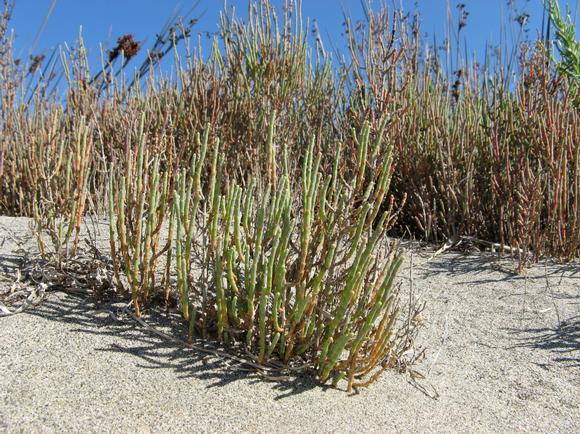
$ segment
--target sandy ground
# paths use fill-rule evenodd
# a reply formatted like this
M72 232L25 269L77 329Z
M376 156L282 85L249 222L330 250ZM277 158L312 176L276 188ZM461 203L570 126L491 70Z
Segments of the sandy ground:
M408 376L389 371L375 384L351 396L342 390L323 388L305 378L269 382L233 367L227 367L221 360L184 349L158 337L131 320L120 321L86 298L52 292L44 303L21 314L0 318L0 431L165 432L491 432L580 432L580 265L557 266L541 264L518 276L498 269L495 258L488 254L444 253L427 262L427 253L415 250L408 253L414 265L410 274L409 259L399 278L405 295L412 278L415 291L428 302L420 343L428 349L426 359L415 368L427 376L420 384L439 393L439 399L432 399L410 384ZM23 251L32 246L25 219L0 218L0 285L10 285ZM148 319L153 325L168 330L174 325L161 317Z

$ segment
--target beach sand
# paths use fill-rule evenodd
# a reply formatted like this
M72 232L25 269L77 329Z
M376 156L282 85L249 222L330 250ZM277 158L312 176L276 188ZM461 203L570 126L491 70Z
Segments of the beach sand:
M428 304L423 314L425 325L416 344L426 347L426 358L413 368L426 376L418 385L439 395L434 400L413 385L408 374L388 372L376 383L349 396L343 389L324 388L305 377L269 381L213 356L206 356L155 335L129 317L115 318L115 306L94 304L90 298L51 291L42 303L18 314L0 318L0 431L88 432L426 432L580 432L580 264L561 265L538 264L519 275L498 268L496 257L488 253L445 252L427 261L429 253L420 249L411 249L399 277L402 298L408 294L411 280L416 294ZM15 277L24 251L32 249L35 241L29 236L28 219L0 217L0 283L5 289ZM152 325L168 333L180 323L155 314L144 318Z

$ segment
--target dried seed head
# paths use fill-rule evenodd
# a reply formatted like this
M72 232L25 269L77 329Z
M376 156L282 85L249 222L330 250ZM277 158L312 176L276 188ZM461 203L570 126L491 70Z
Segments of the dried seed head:
M127 34L118 38L117 45L113 50L109 51L109 62L114 61L122 52L124 56L127 61L136 55L141 47L140 43L134 39L133 35Z
M40 55L32 56L31 59L31 64L29 68L29 73L31 74L33 73L40 68L41 65L43 60L44 60L45 56L44 54L38 54Z

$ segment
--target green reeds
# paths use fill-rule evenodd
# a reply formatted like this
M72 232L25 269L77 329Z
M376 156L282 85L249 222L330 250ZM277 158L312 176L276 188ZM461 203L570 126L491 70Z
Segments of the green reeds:
M74 130L75 135L72 139L65 135L61 136L58 142L44 150L38 149L38 156L37 165L28 168L28 173L36 178L39 183L36 190L36 197L32 203L34 224L39 249L42 254L55 253L59 258L75 255L78 249L82 220L85 214L87 203L88 184L92 169L92 161L91 157L93 142L89 135L90 129L82 118ZM48 251L43 235L48 234L51 241L50 251ZM57 134L55 124L53 124L53 134Z
M580 44L576 39L576 28L569 4L566 5L566 16L561 13L558 2L551 0L543 0L544 6L555 29L556 45L560 58L558 61L553 55L552 60L558 72L569 80L572 97L577 108L580 109L580 96L579 92L580 82Z
M397 312L395 308L397 294L393 289L393 279L402 260L393 244L379 255L380 247L393 214L381 210L391 174L391 158L388 154L377 183L364 186L360 181L367 171L367 152L360 151L359 172L350 185L342 186L337 167L344 156L340 146L332 162L334 175L322 183L321 154L316 152L313 138L306 152L301 171L301 182L293 187L287 169L282 172L277 184L250 182L246 188L223 181L217 145L211 165L207 227L211 256L208 275L213 276L212 304L199 299L199 293L190 290L181 307L191 304L205 307L204 316L215 306L215 317L199 327L215 324L212 332L217 340L227 344L242 343L263 365L273 358L287 365L308 360L321 382L347 377L350 386L363 383L359 379L388 364L393 355L392 332ZM366 124L357 143L363 150L369 147L369 128ZM300 200L295 201L294 187L302 191ZM357 199L363 197L367 203L356 209ZM177 257L185 257L178 243ZM176 213L177 220L183 220L184 215ZM177 221L178 228L184 223Z
M198 230L198 213L201 202L204 198L201 185L201 176L205 161L208 142L209 126L205 129L202 140L199 134L196 135L196 142L199 152L192 155L189 167L183 168L178 172L175 181L176 187L173 196L173 207L169 232L172 233L175 227L175 259L177 294L183 318L187 321L191 320L189 295L193 284L191 272L192 256L192 250L197 242ZM171 264L171 252L169 252L166 268L168 277ZM219 149L219 142L214 148L214 161ZM203 306L207 305L204 300Z
M142 302L146 302L157 288L159 257L170 248L171 239L162 246L162 230L167 219L171 203L170 183L171 167L161 170L160 158L151 156L144 131L145 116L141 116L137 138L138 142L134 148L129 150L127 164L122 175L115 176L115 169L111 167L109 178L109 217L111 249L116 270L122 270L127 281L137 315L140 315ZM123 283L117 274L119 288L125 288ZM117 179L120 185L114 184Z

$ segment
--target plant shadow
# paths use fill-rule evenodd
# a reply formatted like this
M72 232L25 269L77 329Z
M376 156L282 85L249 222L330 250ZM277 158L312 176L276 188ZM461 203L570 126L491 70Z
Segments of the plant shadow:
M554 279L580 279L580 266L577 262L573 263L562 264L547 260L524 269L521 273L517 273L517 260L506 256L502 258L496 254L482 252L475 254L451 251L433 258L416 260L416 267L417 273L427 278L439 275L457 276L462 275L470 276L468 283L477 284L490 284L508 281L538 281L545 282L547 278Z
M74 332L113 337L114 342L105 347L95 348L96 351L120 353L140 359L136 366L141 369L170 369L177 373L180 379L194 378L207 382L206 388L225 387L239 380L248 380L252 383L267 381L277 393L276 400L303 393L313 389L328 389L332 387L322 385L306 374L265 378L257 373L255 369L249 368L241 362L211 354L207 354L192 348L188 348L175 340L165 339L137 322L128 315L123 316L121 301L96 304L85 296L59 292L57 296L50 297L27 313L50 320L75 325ZM142 317L147 324L156 330L183 341L187 339L186 326L177 314L167 314L163 312L154 311ZM200 348L204 344L195 342Z
M22 256L16 255L4 254L0 254L0 272L10 277L15 276L18 270L21 269L23 261Z
M547 351L554 353L554 361L569 367L580 367L580 314L563 321L553 328L547 327L520 329L511 328L506 330L509 334L513 335L518 342L515 347L524 347Z

